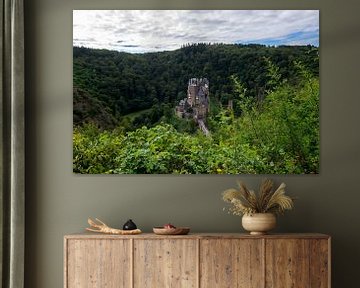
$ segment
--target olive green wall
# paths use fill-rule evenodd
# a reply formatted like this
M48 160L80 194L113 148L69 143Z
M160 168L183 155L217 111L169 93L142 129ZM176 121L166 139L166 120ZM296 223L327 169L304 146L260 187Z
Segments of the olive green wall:
M263 176L94 176L78 176L72 174L72 9L293 9L320 9L321 93L321 173L317 175L270 176L278 184L283 180L287 185L289 194L298 196L295 210L280 219L278 232L321 232L333 235L333 287L359 287L360 227L359 219L360 187L360 137L359 133L360 115L359 71L360 63L360 21L356 19L360 6L357 1L311 0L214 1L210 0L175 1L157 0L27 0L25 4L26 60L27 145L26 234L26 287L41 288L60 288L63 284L63 235L84 230L88 216L99 218L114 226L120 226L130 217L145 231L149 231L152 226L170 222L176 225L190 225L194 232L240 232L240 218L229 215L221 209L225 206L220 199L220 192L235 185L235 180L240 178L255 188Z

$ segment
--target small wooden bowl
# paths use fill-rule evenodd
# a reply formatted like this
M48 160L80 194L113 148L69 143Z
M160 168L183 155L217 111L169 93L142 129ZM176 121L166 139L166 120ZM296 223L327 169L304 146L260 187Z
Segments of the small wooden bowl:
M158 235L185 235L189 233L190 229L189 227L185 227L169 228L157 227L153 227L153 232Z

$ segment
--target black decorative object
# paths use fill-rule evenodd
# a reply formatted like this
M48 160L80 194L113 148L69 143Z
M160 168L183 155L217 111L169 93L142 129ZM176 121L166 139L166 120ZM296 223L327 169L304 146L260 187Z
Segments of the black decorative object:
M136 224L131 220L133 219L129 219L123 226L123 230L133 230L137 229L137 228Z

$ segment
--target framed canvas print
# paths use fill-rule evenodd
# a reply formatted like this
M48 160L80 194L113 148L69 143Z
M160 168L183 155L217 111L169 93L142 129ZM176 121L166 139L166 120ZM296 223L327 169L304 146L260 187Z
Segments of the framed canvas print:
M319 174L319 15L319 10L79 10L73 10L73 172L81 174Z

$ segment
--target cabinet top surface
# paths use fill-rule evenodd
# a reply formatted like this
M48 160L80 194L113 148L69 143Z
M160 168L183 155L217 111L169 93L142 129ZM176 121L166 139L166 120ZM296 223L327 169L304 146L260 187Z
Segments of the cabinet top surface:
M221 239L310 239L328 239L331 237L328 235L317 233L297 233L275 234L257 235L253 235L242 233L190 233L187 235L157 235L153 233L144 233L136 235L115 235L96 233L91 233L85 232L83 233L78 233L66 235L63 237L66 239L165 239L163 238L170 239L172 238L177 239L214 239L212 238Z

